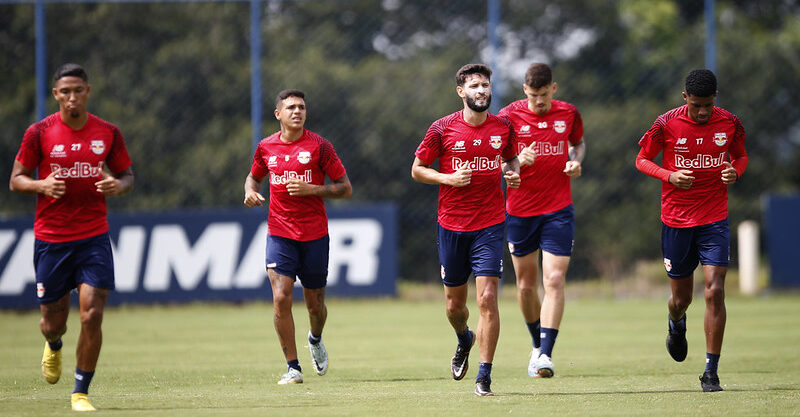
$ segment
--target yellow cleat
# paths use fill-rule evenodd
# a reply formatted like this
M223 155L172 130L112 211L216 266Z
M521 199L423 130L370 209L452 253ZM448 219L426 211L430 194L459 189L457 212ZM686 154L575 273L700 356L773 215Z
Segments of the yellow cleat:
M61 349L54 351L50 348L48 343L46 341L41 364L42 366L42 374L44 378L48 383L53 384L57 383L61 374L61 360L62 356Z
M96 411L96 408L89 402L88 398L88 394L82 393L73 393L71 396L71 405L73 411Z

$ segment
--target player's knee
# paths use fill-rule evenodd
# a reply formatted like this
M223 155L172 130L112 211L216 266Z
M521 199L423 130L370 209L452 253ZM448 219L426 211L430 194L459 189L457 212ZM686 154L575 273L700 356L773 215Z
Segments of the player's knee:
M313 303L315 304L311 304L307 305L307 308L309 315L314 316L320 316L324 314L326 308L324 303Z
M548 291L563 291L565 283L565 274L558 272L547 274L547 276L543 277L543 287Z
M678 309L683 311L688 308L692 301L692 297L691 293L687 294L678 294L672 296L673 305Z
M518 292L519 296L525 299L536 297L538 297L537 287L527 286L518 286Z
M704 292L706 304L714 304L718 305L724 303L724 287L721 285L711 285L706 287Z
M497 310L497 293L486 291L478 296L477 301L478 306L482 312L490 311L489 312Z
M103 314L102 309L96 308L90 308L81 312L80 317L81 322L82 326L98 327L102 324Z

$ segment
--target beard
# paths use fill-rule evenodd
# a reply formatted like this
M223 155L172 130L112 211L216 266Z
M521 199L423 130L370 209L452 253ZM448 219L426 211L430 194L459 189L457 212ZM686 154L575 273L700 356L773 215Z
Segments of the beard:
M487 95L486 101L484 105L480 105L476 104L476 101L474 97L466 96L466 102L468 107L472 110L478 112L483 112L487 110L490 106L491 102L491 95Z
M70 112L70 116L73 118L79 118L80 116L80 112L76 110L74 110Z

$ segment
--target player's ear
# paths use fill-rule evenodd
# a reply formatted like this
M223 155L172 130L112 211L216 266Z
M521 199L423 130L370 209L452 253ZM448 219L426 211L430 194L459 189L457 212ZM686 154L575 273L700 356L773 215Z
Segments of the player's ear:
M280 120L279 114L280 116L280 111L277 107L274 111L274 115L277 120Z
M552 94L555 94L558 88L558 84L554 81L552 83Z

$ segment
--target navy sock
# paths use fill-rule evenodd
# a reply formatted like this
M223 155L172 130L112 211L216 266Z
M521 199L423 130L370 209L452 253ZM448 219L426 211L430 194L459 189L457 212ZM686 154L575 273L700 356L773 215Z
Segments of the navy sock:
M95 372L84 371L76 367L74 376L75 380L75 387L73 393L81 393L88 394L88 389Z
M530 323L526 323L529 331L532 337L532 341L533 347L538 348L541 346L540 325L540 320L536 320L535 322Z
M309 332L308 341L310 344L314 344L315 345L321 342L321 335L319 336L314 336L312 332Z
M457 333L456 334L458 338L458 344L463 347L467 347L468 348L472 346L473 336L468 327L467 328L464 332L460 333L461 334Z
M542 327L540 335L541 335L541 343L540 354L545 354L552 358L552 352L558 333L558 329L546 328Z
M686 316L684 313L684 315L681 319L677 321L673 321L671 317L669 319L669 328L671 333L681 333L686 331Z
M480 380L480 379L485 377L488 381L490 384L491 382L491 376L492 363L480 362L479 364L479 368L478 373L476 377L476 381Z
M716 354L706 353L706 362L705 371L711 371L716 373L717 372L718 364L720 358L720 354Z
M62 348L63 344L61 338L60 338L55 342L49 342L48 340L48 344L51 350L56 351L60 350Z
M287 361L288 368L291 369L295 369L301 372L302 372L301 368L299 364L299 360L297 359L291 361Z

